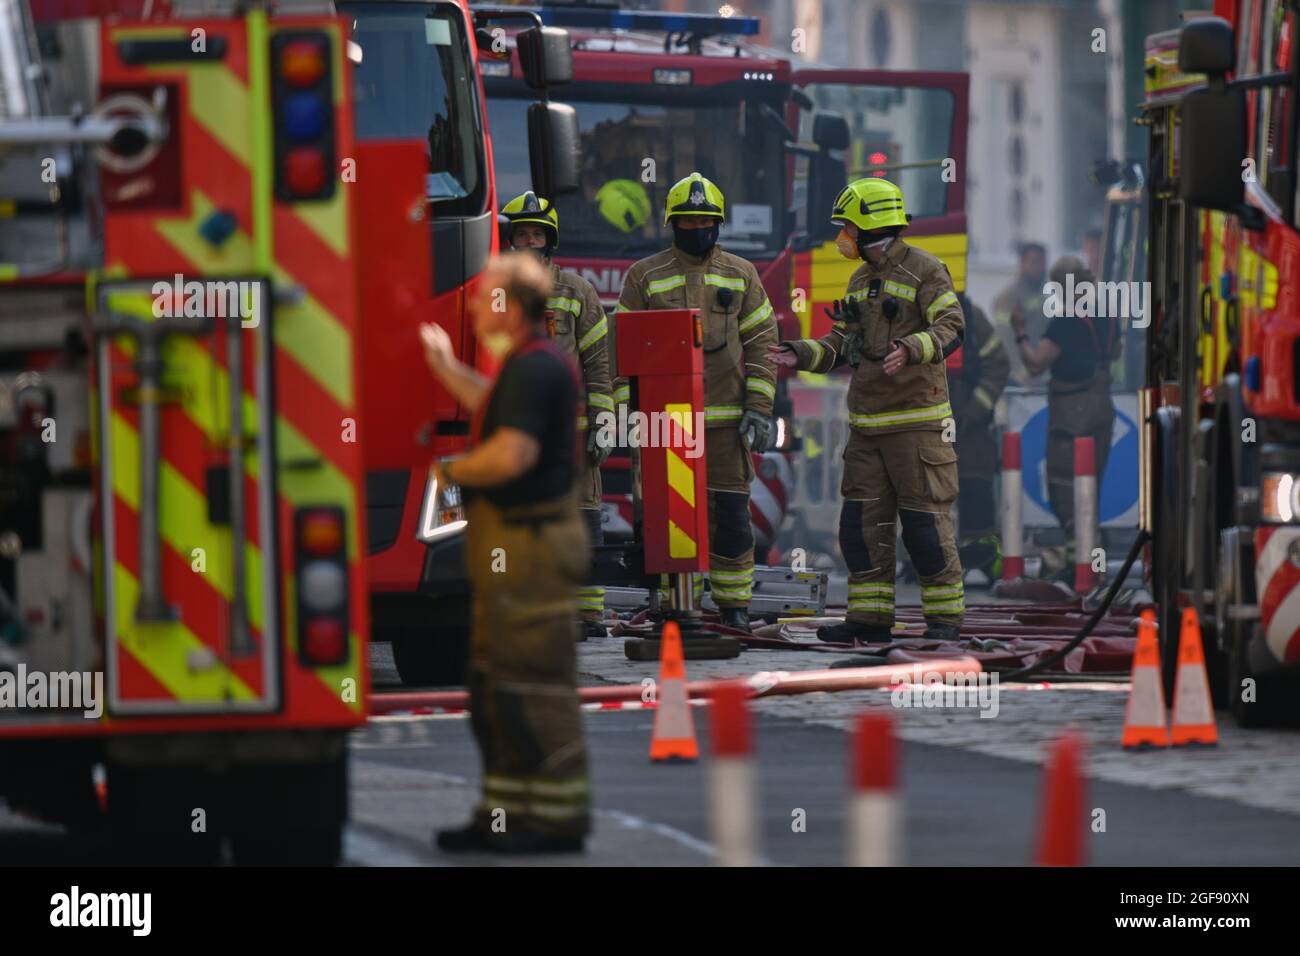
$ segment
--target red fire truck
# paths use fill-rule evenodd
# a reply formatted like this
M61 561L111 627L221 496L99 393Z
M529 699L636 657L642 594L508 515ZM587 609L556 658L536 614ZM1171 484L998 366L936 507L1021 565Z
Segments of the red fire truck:
M1297 10L1285 0L1217 0L1214 14L1186 22L1172 44L1149 40L1148 97L1141 121L1150 128L1147 225L1147 276L1152 285L1153 323L1147 334L1141 520L1152 535L1152 589L1161 607L1166 684L1172 692L1182 607L1194 606L1200 618L1214 695L1247 727L1300 720L1300 420L1300 202L1297 197L1297 103L1300 98L1300 59L1295 56Z
M591 281L609 308L616 302L628 266L672 243L661 216L667 189L695 169L717 182L727 198L729 217L721 238L724 247L755 262L785 338L825 334L830 326L822 308L841 296L855 265L837 253L827 212L847 177L888 176L903 187L913 219L907 239L939 256L948 264L958 291L966 286L965 184L968 75L955 73L796 68L788 53L759 45L760 21L754 17L655 12L598 4L547 1L535 8L543 22L567 28L573 37L573 82L565 87L564 101L576 108L581 140L580 189L557 201L562 236L557 261ZM791 439L790 416L798 418L806 443L792 461L759 462L751 512L760 533L773 523L762 475L788 475L801 545L822 537L833 551L837 518L839 452L843 446L841 383L807 375L782 381L778 394L779 434ZM495 137L498 189L506 197L528 189L529 167L523 139L529 88L515 65L484 59L481 63ZM608 476L607 491L627 491L617 474Z
M418 364L417 323L432 315L472 357L463 290L493 248L491 168L476 73L475 23L463 2L348 3L332 9L270 15L261 8L189 15L182 5L137 0L37 0L0 9L0 794L13 807L76 827L106 827L124 846L149 855L212 859L228 837L236 861L337 859L347 810L346 732L365 721L369 616L368 553L381 586L418 593L424 554L409 556L403 578L384 544L410 540L429 457L464 441L463 417ZM568 39L538 32L527 66L539 86L566 70ZM541 103L533 130L539 144L564 144L564 110ZM539 154L541 176L576 176L562 148ZM393 498L406 520L401 535L374 512ZM384 476L403 471L384 499Z

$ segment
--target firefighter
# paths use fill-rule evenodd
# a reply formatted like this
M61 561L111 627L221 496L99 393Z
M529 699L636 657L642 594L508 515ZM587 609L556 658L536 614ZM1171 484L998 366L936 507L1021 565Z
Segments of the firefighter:
M708 490L710 588L724 625L748 631L748 609L752 591L754 538L749 515L749 488L754 475L750 452L763 453L770 445L776 372L767 351L778 340L773 310L752 263L722 250L717 244L725 213L725 199L716 185L695 171L669 189L663 222L673 228L673 247L635 263L627 272L617 311L698 308L703 327L707 486Z
M1076 437L1093 437L1099 489L1109 456L1115 410L1111 394L1110 363L1119 357L1122 344L1115 318L1080 315L1071 306L1053 318L1040 341L1030 344L1023 313L1013 312L1011 320L1020 357L1032 375L1050 370L1048 389L1048 434L1046 456L1049 502L1066 536L1065 552L1043 555L1052 567L1059 566L1061 575L1069 574L1068 556L1074 535L1073 483L1074 479L1073 444ZM1073 288L1082 289L1095 280L1081 259L1066 255L1053 264L1050 279L1064 289L1073 275Z
M560 268L551 259L559 241L558 214L553 204L530 191L509 202L501 212L507 221L511 248L534 252L547 264L553 286L547 305L547 328L553 342L579 362L585 387L586 414L578 418L579 435L585 443L585 453L579 478L579 507L594 547L604 543L601 515L602 493L600 467L613 450L597 440L598 429L588 426L601 411L614 412L607 343L607 319L594 286L574 272ZM583 638L607 636L604 620L604 588L594 581L595 565L593 560L592 576L577 592Z
M920 580L927 638L955 639L964 613L964 591L950 508L958 496L957 454L943 434L952 417L944 361L963 339L963 315L946 266L934 256L905 242L900 236L908 224L902 191L893 183L872 176L848 184L836 200L831 220L843 228L835 243L843 257L864 260L850 278L844 298L828 310L834 324L823 338L786 342L772 348L772 359L784 366L825 373L846 362L855 367L848 392L850 434L844 455L839 540L850 573L847 621L819 628L818 637L831 642L889 641L895 614L895 527L901 519L903 540Z
M983 311L963 293L957 293L966 323L959 370L949 369L949 388L957 430L959 493L959 554L966 571L979 570L991 580L999 574L1000 545L996 530L997 514L994 497L994 480L998 472L999 456L994 433L994 408L1008 380L1009 358L1001 338Z
M1043 385L1043 378L1028 372L1020 361L1018 350L1015 346L1011 318L1012 312L1019 311L1027 318L1026 332L1035 344L1046 329L1047 321L1042 309L1044 298L1043 291L1047 270L1047 251L1043 244L1036 242L1023 242L1019 248L1018 273L1016 280L997 295L993 303L994 322L1011 358L1011 377L1018 385Z
M502 360L498 377L490 382L456 359L449 337L436 325L421 326L426 359L434 375L474 416L473 445L465 456L431 466L439 485L459 484L465 497L468 571L474 594L469 676L471 723L483 760L483 794L469 826L437 833L436 845L449 853L484 849L518 853L581 852L589 824L587 758L576 688L575 589L587 572L589 544L577 502L577 419L581 398L580 383L572 359L548 338L545 322L552 277L534 256L508 252L490 264L470 301L478 340Z

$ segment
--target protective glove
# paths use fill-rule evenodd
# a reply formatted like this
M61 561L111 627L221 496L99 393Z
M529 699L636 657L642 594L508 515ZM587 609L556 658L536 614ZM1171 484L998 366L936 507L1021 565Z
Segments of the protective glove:
M746 448L753 452L760 453L767 451L770 446L772 423L770 417L756 411L746 409L743 414L738 428L742 442Z
M843 340L842 347L844 361L853 368L857 368L863 356L864 337L860 327L854 327Z
M592 467L599 468L611 455L613 449L603 444L599 440L600 429L589 429L586 447L586 452Z
M852 323L857 321L857 307L856 303L838 299L833 301L832 306L824 307L824 311L833 323L838 322Z

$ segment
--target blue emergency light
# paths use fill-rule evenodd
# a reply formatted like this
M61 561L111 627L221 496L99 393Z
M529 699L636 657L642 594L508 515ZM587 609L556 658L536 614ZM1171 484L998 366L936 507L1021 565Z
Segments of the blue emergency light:
M630 11L609 7L564 4L530 9L539 14L544 24L551 26L596 29L617 29L716 36L721 35L754 36L760 32L760 21L758 17L738 16L726 17L708 14L676 13L649 11Z

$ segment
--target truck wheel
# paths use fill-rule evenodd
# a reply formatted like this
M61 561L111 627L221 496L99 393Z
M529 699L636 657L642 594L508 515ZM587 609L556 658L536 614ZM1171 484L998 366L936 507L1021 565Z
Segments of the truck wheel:
M231 851L234 864L238 866L335 866L341 860L343 825L309 828L293 828L271 832L245 831L231 835Z
M1300 681L1291 671L1275 673L1257 677L1250 668L1247 652L1248 645L1258 628L1258 624L1237 628L1228 664L1227 687L1228 706L1238 726L1246 729L1300 726ZM1253 700L1246 700L1248 688L1245 681L1253 681Z
M392 640L393 659L400 679L405 686L464 685L466 678L469 647L469 630L463 627L432 627L421 629L406 629Z

